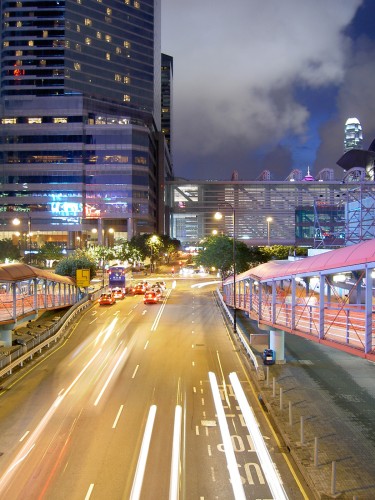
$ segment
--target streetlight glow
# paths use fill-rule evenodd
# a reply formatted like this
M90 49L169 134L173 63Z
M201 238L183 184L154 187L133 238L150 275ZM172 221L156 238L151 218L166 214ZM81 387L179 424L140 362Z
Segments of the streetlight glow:
M267 217L266 222L267 220L267 238L268 246L270 246L270 225L272 221L273 223L273 218L271 217Z

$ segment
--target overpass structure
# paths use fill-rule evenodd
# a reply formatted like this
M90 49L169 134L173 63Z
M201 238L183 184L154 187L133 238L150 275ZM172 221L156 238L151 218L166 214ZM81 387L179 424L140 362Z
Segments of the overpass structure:
M8 264L0 266L0 339L8 343L9 341L9 332L17 323L21 322L30 317L36 316L41 311L51 309L56 309L73 305L80 299L80 290L72 278L57 275L52 272L40 269L24 264Z
M375 302L373 282L375 275L375 239L354 245L330 251L314 256L292 261L270 261L253 268L239 275L229 277L223 284L223 299L229 306L246 311L262 330L268 330L270 334L270 348L276 350L276 362L284 362L284 333L288 332L367 359L375 360L374 306ZM234 299L234 289L237 295Z

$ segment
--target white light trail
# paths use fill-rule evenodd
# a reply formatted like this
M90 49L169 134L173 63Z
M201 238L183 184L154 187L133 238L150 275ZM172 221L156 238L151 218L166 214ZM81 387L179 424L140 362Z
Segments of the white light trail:
M279 476L273 463L258 426L258 423L245 395L236 373L232 372L229 377L242 413L244 417L247 427L254 445L254 449L256 452L263 471L267 479L267 482L273 497L278 500L289 499L283 487Z
M220 429L221 435L223 440L224 450L226 458L235 500L246 500L245 494L233 448L230 434L223 406L221 400L220 393L215 375L213 372L209 372L209 378Z
M148 452L150 444L153 427L157 408L156 405L152 405L150 408L145 430L142 442L140 454L138 460L136 471L131 492L130 496L130 500L139 500L140 497L143 480L146 464Z
M175 412L174 426L172 451L171 468L170 481L169 500L178 500L179 496L179 484L180 462L181 431L182 417L182 409L181 405L176 405Z
M99 394L96 400L95 401L94 406L97 406L101 398L109 384L118 366L121 362L127 351L127 347L126 347L114 366L111 371L108 377Z
M156 330L162 314L166 305L167 298L168 298L171 292L171 290L168 290L167 294L159 310L155 320L151 328L151 331L155 331Z

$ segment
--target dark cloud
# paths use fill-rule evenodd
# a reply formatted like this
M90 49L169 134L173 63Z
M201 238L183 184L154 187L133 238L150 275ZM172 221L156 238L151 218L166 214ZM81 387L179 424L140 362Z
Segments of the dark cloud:
M228 1L216 0L214 4L207 2L172 0L162 0L162 51L174 57L174 159L176 175L192 179L230 179L233 170L237 170L241 178L254 179L271 164L274 178L284 179L293 168L306 169L308 164L316 171L325 168L333 168L342 152L343 128L348 116L357 116L365 128L364 98L370 90L370 81L363 84L365 93L361 95L356 74L363 78L372 78L372 41L355 38L349 28L362 2L358 0L314 0L314 2L297 0L236 0L234 8L228 8ZM319 102L319 94L338 96L325 107ZM363 108L363 118L358 116Z

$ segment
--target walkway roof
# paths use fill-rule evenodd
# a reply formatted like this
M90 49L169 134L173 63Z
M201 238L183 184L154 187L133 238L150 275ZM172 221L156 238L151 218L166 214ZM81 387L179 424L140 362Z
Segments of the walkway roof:
M6 264L0 265L0 283L11 282L17 282L30 279L36 278L47 279L51 281L73 285L75 285L75 280L69 277L63 276L58 275L50 271L40 269L30 266L26 264L16 263L18 264Z
M312 275L319 272L332 270L334 273L338 268L344 272L346 267L349 272L352 267L360 267L364 268L366 264L374 264L370 267L375 267L375 239L371 239L360 243L335 250L328 251L324 253L314 256L300 259L295 261L270 261L255 267L237 276L238 281L249 276L260 281L275 279L287 278L293 275ZM229 277L224 283L229 283L233 281L233 277Z

